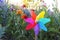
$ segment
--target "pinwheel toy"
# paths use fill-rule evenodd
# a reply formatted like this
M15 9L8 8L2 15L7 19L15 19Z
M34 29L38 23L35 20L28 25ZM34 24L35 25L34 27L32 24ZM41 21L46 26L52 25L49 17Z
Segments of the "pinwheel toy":
M36 16L36 13L32 10L30 11L31 17L26 17L25 15L24 21L28 23L30 23L26 26L26 30L29 30L33 28L36 36L37 34L38 36L39 30L40 29L46 31L47 31L47 28L45 26L46 23L50 22L50 18L44 18L45 12L45 11L40 12L38 16Z

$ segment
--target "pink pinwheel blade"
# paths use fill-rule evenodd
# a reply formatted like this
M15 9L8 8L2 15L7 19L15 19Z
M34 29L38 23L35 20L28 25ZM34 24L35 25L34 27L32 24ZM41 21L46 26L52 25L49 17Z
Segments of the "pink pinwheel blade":
M23 20L25 20L25 21L31 24L34 24L34 20L31 18L27 18Z
M38 23L34 28L35 35L37 36L39 34L39 30Z

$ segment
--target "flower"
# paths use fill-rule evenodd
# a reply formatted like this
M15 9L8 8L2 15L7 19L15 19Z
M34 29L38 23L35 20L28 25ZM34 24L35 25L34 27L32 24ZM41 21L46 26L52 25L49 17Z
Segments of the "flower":
M15 11L14 5L11 5L9 9L11 10L9 11Z
M49 9L48 8L48 12L50 16L53 15L53 12Z
M48 23L49 21L50 23L50 19L48 18L44 18L45 12L46 11L43 11L40 13L39 14L37 17L35 13L32 9L30 12L31 16L30 18L26 18L23 20L29 23L26 27L26 30L31 30L33 28L36 36L37 35L38 35L39 32L39 28L45 31L47 31L47 29L44 24Z
M3 7L7 5L5 1L6 0L0 0L0 7L2 7L3 5Z
M23 14L23 11L21 10L17 10L17 13L15 14Z
M22 20L23 19L27 18L27 16L28 15L24 14L22 15L21 16Z
M3 2L3 0L0 0L0 2Z
M29 17L30 17L30 12L27 8L26 5L22 5L22 10L24 13L25 14Z

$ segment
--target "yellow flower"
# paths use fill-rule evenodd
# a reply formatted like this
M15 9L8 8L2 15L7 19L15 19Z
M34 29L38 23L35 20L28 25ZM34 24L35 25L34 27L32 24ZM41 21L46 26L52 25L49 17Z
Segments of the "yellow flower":
M27 0L23 0L23 2L28 8L28 1Z

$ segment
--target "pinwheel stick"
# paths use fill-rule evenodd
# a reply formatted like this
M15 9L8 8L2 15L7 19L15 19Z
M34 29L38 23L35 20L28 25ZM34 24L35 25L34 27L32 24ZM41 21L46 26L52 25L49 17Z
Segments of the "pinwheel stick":
M35 40L39 39L38 38L36 34L35 36Z

